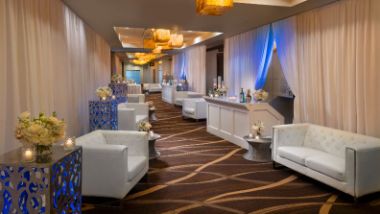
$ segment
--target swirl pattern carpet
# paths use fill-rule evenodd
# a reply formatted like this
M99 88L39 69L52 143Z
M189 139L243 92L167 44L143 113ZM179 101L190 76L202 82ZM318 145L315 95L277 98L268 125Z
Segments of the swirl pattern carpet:
M206 132L206 121L184 120L181 115L181 109L165 103L161 101L161 94L152 94L146 98L155 103L158 120L153 125L153 130L163 137L155 144L162 155L158 158L150 161L150 169L147 176L122 200L84 197L83 213L123 213L140 214L160 213L205 214L234 213L238 214L249 213L319 213L323 214L332 213L380 213L380 193L364 197L355 203L352 198L334 189L285 168L279 169L272 169L272 163L258 163L245 160L242 156L246 151L230 143Z

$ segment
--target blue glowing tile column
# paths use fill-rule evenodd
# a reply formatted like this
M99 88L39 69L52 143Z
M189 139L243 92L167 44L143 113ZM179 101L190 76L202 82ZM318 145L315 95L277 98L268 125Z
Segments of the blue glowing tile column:
M116 97L117 102L120 103L127 102L127 84L125 83L110 83L109 86L112 89L113 93Z
M8 214L9 213L81 213L82 199L81 191L82 177L82 147L77 147L72 151L66 151L60 146L54 146L52 161L46 164L30 163L25 163L21 161L21 149L17 149L0 156L0 213Z
M118 130L118 114L117 109L118 101L116 100L108 100L104 101L89 101L89 116L90 130L92 131L100 129L105 130Z

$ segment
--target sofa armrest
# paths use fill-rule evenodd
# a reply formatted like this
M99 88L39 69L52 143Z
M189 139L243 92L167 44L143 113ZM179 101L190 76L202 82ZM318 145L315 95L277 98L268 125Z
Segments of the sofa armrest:
M118 195L120 191L119 186L124 185L128 180L128 148L123 145L115 145L89 144L82 143L83 153L83 181L82 185L84 195L96 196L122 197L124 196ZM111 183L115 185L103 185L106 183ZM107 195L110 191L114 194Z
M148 158L149 156L148 137L147 133L143 132L135 131L116 131L102 130L102 132L106 140L107 144L119 145L123 145L128 147L128 155L135 156L145 156Z
M199 101L196 101L196 113L199 118L206 118L207 116L207 102L201 100L197 100Z
M380 191L380 171L376 166L380 161L380 146L373 146L361 145L363 146L347 147L346 150L346 156L349 152L353 155L348 156L351 158L346 158L346 173L351 171L354 176L354 196L358 197L375 192Z
M277 155L277 151L278 147L283 146L301 146L303 145L306 134L309 127L309 124L291 124L289 125L282 125L274 126L273 129L273 139L272 152L272 156L274 159Z
M136 130L136 113L134 109L121 107L119 105L118 112L118 129L121 130Z

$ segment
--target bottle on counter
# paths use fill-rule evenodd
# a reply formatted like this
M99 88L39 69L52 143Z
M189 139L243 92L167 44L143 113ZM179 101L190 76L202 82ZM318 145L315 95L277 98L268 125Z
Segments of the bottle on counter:
M251 103L252 100L251 91L250 89L247 89L246 99L246 103Z
M241 88L239 97L240 103L245 103L245 96L243 88Z

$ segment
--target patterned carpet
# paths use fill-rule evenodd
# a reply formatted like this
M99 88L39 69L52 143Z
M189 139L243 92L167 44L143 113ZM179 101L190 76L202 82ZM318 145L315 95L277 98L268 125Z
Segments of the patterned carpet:
M157 148L161 153L161 157L150 161L150 169L148 175L122 200L99 198L84 198L83 213L129 213L133 214L168 213L205 213L209 214L218 213L312 213L380 213L380 193L361 198L355 205L352 198L340 192L285 168L278 170L273 169L271 163L259 163L248 161L242 158L245 151L231 143L225 141L206 132L206 121L197 122L192 120L182 120L181 109L161 102L161 94L152 94L147 99L154 102L157 109L158 122L153 123L153 130L163 136L157 143Z

